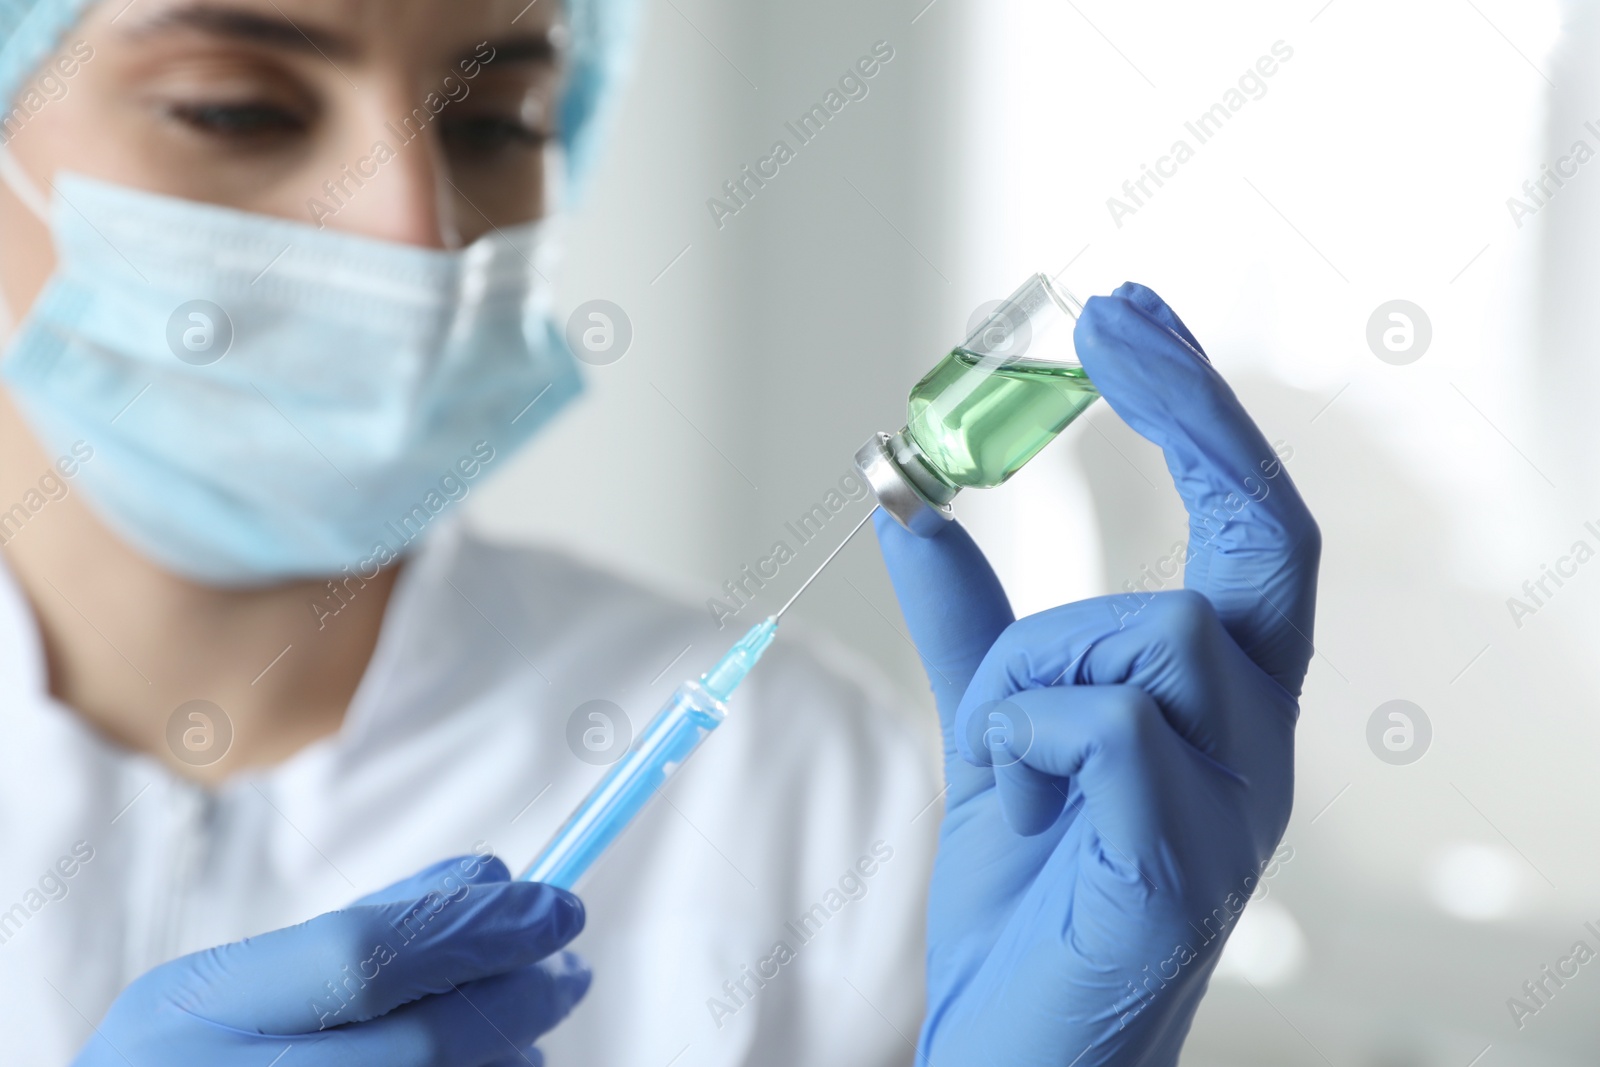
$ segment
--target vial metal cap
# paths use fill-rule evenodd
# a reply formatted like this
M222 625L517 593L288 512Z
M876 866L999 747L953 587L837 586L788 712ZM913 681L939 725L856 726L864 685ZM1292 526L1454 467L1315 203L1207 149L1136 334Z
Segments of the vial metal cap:
M883 509L908 531L920 537L929 538L937 535L953 517L949 504L956 492L935 479L925 468L920 455L907 441L903 432L892 436L879 432L866 442L855 454L855 467L874 493Z

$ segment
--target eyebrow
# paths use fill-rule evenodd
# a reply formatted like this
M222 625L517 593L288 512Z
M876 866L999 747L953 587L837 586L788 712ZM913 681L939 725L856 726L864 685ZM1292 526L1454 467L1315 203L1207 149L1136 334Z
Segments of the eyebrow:
M355 42L325 29L292 21L285 16L279 17L241 9L202 3L168 10L135 25L128 33L133 37L151 36L174 30L191 30L240 41L296 51L343 57L353 56L357 50Z

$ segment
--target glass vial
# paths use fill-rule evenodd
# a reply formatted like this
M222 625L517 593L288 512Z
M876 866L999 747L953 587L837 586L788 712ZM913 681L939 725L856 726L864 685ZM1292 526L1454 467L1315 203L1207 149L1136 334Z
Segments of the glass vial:
M1043 274L1036 274L993 310L964 342L956 347L913 387L909 396L907 425L895 435L877 434L858 451L855 464L887 512L913 533L932 537L951 516L949 503L962 488L986 488L1003 484L1099 397L1077 358L1071 333L1082 305Z

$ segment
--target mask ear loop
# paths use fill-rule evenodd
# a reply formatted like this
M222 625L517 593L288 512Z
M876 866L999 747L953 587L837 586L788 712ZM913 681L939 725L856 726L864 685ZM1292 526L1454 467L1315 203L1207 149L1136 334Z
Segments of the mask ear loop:
M21 165L6 143L0 143L0 179L19 200L25 208L48 226L50 212L48 199L37 184ZM7 301L3 289L0 289L0 345L8 339L18 322Z

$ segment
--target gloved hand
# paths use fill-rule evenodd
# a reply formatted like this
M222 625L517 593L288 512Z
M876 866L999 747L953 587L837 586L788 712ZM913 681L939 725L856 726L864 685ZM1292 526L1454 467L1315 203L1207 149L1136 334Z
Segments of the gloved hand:
M929 907L928 1008L920 1049L932 1067L1004 1064L1010 1067L1174 1064L1221 948L1281 838L1292 800L1293 734L1310 645L1320 533L1275 454L1182 323L1151 290L1130 283L1087 304L1074 335L1081 360L1106 400L1131 427L1161 447L1191 519L1183 589L1091 599L1015 620L999 582L969 535L954 522L934 539L916 539L880 513L877 531L903 611L932 683L941 715L948 793Z
M469 856L442 862L353 905L292 927L181 957L145 973L122 992L76 1061L76 1067L164 1067L199 1063L212 1067L287 1067L509 1067L543 1063L532 1043L564 1018L589 987L590 973L575 955L559 951L584 925L584 909L575 896L551 886L511 881L505 864L493 857Z

